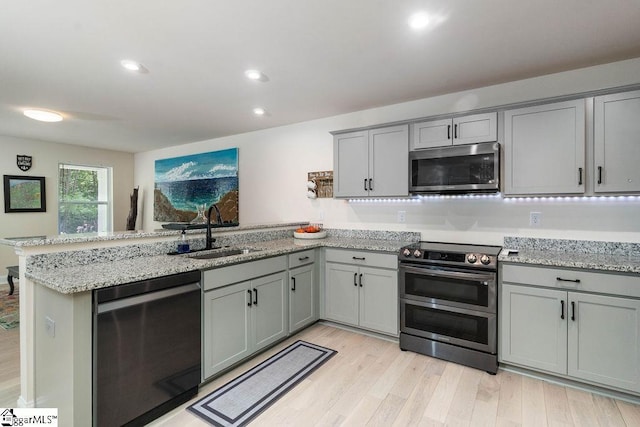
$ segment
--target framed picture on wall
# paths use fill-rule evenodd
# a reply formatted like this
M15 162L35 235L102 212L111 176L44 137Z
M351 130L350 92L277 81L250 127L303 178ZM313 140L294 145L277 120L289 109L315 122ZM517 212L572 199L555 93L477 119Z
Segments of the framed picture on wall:
M5 213L32 212L46 212L45 177L4 175L4 195Z

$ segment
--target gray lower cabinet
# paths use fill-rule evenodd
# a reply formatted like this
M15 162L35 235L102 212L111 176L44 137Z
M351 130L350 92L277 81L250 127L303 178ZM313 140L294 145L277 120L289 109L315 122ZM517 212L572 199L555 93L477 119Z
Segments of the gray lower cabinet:
M315 260L315 250L310 250L289 255L289 332L292 333L301 329L318 320L318 289L317 270Z
M334 321L395 336L398 336L398 306L397 273L397 256L377 253L331 249L326 250L326 269L324 294L325 298L325 318ZM371 267L377 265L385 268Z
M632 276L550 268L503 265L502 282L500 292L500 343L499 354L501 362L517 365L636 394L640 393L640 290L640 278ZM599 294L604 291L621 293L617 296Z
M204 272L203 315L203 380L242 360L259 350L285 337L288 331L286 256L210 270Z

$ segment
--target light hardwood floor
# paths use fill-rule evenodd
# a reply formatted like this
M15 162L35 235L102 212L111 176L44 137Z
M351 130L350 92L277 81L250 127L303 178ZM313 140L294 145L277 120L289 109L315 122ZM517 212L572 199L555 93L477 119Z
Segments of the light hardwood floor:
M401 352L396 343L320 324L316 324L201 388L199 396L150 424L156 427L196 427L209 425L184 408L298 339L302 339L337 350L338 354L290 391L251 423L256 426L322 426L333 425L356 426L410 426L640 426L640 406L629 403L503 371L494 376L484 372L410 352ZM19 394L19 333L17 328L9 331L0 328L0 407L14 407Z
M253 421L250 425L263 426L325 426L330 425L359 426L363 425L380 426L561 426L640 426L640 406L629 403L503 371L494 376L484 372L410 352L400 351L396 343L320 324L316 324L241 366L202 387L197 398L152 423L153 426L207 426L205 422L183 408L262 361L296 340L301 339L337 350L338 354L304 380Z

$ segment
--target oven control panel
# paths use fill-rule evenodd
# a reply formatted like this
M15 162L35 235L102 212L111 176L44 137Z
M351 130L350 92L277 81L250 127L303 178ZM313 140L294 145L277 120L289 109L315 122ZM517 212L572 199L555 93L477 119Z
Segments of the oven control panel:
M480 253L470 253L454 252L436 251L413 247L406 247L400 250L400 261L407 260L405 261L422 262L428 264L438 264L459 265L483 267L496 267L497 256Z

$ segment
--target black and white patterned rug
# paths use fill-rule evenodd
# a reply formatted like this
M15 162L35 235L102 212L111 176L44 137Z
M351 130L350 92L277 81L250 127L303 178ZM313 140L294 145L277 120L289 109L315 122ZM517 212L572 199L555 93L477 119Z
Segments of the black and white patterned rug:
M334 350L299 340L263 362L221 387L187 408L187 409L216 426L242 426L248 423L316 369L338 352Z

